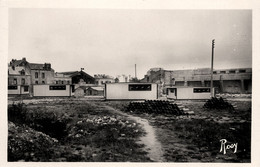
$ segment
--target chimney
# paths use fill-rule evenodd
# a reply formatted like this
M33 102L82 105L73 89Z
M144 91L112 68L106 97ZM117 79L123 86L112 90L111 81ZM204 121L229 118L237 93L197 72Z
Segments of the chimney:
M26 58L24 57L21 59L24 61L26 61Z
M44 69L47 70L51 70L51 64L49 63L45 63L44 65Z

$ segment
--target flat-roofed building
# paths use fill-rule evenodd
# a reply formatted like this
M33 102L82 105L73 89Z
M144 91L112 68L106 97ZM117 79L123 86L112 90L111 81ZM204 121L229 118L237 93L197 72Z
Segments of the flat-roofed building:
M156 70L152 69L148 71L144 78L140 82L148 82L161 84L163 88L163 92L166 93L165 87L172 86L179 86L202 87L210 87L211 77L211 72L210 68L205 68L190 70L165 70L161 68L156 68ZM213 71L213 85L218 92L225 93L252 93L252 68L238 68L234 69L221 69Z

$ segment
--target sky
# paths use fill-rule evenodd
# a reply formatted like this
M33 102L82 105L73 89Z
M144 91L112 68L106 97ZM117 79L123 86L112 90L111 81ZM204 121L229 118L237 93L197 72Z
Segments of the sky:
M9 10L8 60L25 58L32 63L51 63L53 69L57 72L81 70L79 69L84 67L84 71L91 75L98 74L105 74L115 76L124 74L134 76L135 74L135 63L137 67L137 78L142 79L149 69L159 67L168 70L174 70L204 68L210 68L211 62L211 45L212 39L215 39L214 59L214 69L237 68L243 68L252 67L252 15L251 10L167 10L145 9L68 9L14 8Z

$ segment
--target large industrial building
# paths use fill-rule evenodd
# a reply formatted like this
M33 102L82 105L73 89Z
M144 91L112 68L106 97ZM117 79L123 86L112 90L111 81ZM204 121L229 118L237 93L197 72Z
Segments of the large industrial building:
M162 93L166 94L166 87L182 86L189 87L210 87L211 76L211 72L210 68L206 68L190 70L165 70L161 68L154 68L149 70L145 76L141 81L142 82L155 83L160 84ZM252 68L239 68L235 69L229 69L213 70L213 85L216 89L217 92L222 93L252 93Z

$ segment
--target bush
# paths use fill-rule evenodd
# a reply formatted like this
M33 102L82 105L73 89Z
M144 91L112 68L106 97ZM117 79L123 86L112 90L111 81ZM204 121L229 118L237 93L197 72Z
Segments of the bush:
M16 104L14 103L9 107L8 108L8 121L10 121L21 124L24 124L25 122L27 109L24 103L20 103Z
M16 104L12 104L8 109L8 120L18 124L25 124L34 129L45 133L55 138L60 139L65 136L67 135L67 124L70 120L69 116L64 114L65 113L56 113L52 111L43 111L39 109L39 110L34 111L29 111L26 107L24 103L20 103Z
M8 161L16 161L20 160L29 161L46 161L51 158L51 154L53 151L52 147L57 143L57 141L49 136L25 126L18 125L18 126L11 122L8 122Z

